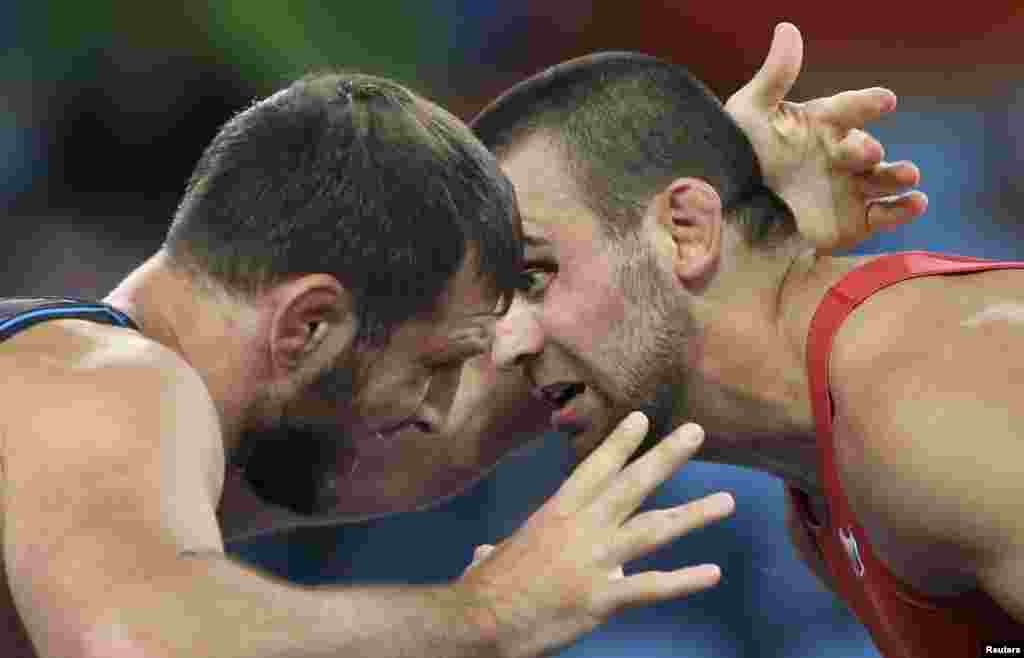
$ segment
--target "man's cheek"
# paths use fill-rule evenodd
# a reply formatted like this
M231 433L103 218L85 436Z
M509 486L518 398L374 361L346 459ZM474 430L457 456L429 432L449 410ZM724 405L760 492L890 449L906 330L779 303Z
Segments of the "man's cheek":
M591 294L581 293L568 297L560 304L556 301L552 308L552 325L554 332L562 337L562 341L571 345L579 353L592 355L604 349L609 339L624 319L624 313L621 305L610 299L600 291L596 291Z

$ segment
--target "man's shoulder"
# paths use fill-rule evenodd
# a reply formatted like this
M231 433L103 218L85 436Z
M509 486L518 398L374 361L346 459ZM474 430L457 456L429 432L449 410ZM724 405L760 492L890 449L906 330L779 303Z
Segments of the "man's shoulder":
M1012 446L1016 420L1014 393L1024 387L1024 362L1017 358L1024 341L1024 270L1003 270L960 275L919 277L882 289L857 308L835 336L828 384L835 404L835 455L853 505L897 521L908 530L921 536L933 530L946 536L956 531L951 522L975 513L965 502L985 499L984 470L994 468Z
M131 330L80 320L55 320L32 328L0 344L0 396L8 410L1 422L7 448L20 436L33 436L35 427L54 429L65 424L67 432L87 430L91 423L109 422L108 413L162 417L166 414L187 414L213 427L215 410L201 378L183 358L165 346Z
M191 367L173 351L133 330L76 319L49 321L14 336L0 344L0 369L4 373L2 385L7 396L17 396L19 391L41 392L39 387L52 387L58 391L99 384L115 384L123 382L128 390L133 380L151 377L181 377L192 371Z
M852 311L834 336L830 361L830 387L838 396L891 385L905 385L899 378L920 379L914 373L929 376L957 372L963 375L982 370L994 358L1004 358L1005 341L1020 338L1024 325L1024 269L983 271L963 274L941 274L916 277L887 286L869 297Z

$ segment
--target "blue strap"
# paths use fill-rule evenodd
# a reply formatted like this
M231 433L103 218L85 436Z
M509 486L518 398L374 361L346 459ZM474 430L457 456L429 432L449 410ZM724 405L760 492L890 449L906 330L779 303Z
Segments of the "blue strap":
M91 316L101 315L104 319L111 320L118 326L132 328L136 328L133 322L123 313L110 307L94 304L74 304L69 305L35 309L18 314L0 323L0 340L6 338L22 329L42 321L59 318L78 317L85 319L95 319Z

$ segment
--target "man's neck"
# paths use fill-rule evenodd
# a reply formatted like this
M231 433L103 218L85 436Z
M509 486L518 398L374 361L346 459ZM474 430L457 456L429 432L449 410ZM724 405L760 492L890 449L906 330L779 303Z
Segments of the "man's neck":
M200 291L188 277L172 266L163 252L159 252L128 275L104 300L130 316L144 335L177 353L199 373L219 413L223 439L228 450L235 444L244 424L250 403L257 395L251 383L256 379L251 371L251 360L245 358L247 338L252 318L243 318L244 313L225 313L225 305L216 303L206 291Z
M796 247L771 253L738 249L728 271L724 270L696 308L699 333L691 367L693 382L688 388L692 414L705 428L709 438L701 452L701 459L761 469L793 482L812 492L818 489L817 462L813 415L806 370L806 339L813 313L829 288L862 259L820 258L812 250Z

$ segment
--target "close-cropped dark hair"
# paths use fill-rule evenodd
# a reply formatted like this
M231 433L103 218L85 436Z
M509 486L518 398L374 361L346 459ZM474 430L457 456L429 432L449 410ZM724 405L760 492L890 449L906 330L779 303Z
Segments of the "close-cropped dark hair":
M648 201L677 177L704 178L717 189L728 218L738 224L749 243L764 243L795 234L795 220L785 203L765 186L758 159L747 137L723 109L720 100L683 67L646 55L624 52L596 53L556 65L514 86L485 108L470 125L487 147L500 157L530 136L541 135L553 139L565 158L583 201L602 219L606 235L619 238L636 232Z
M202 155L188 184L164 244L172 262L233 292L252 295L304 273L331 273L352 294L361 342L381 343L400 323L434 309L443 290L472 250L481 281L508 304L520 271L521 229L514 191L492 156L457 118L396 83L368 75L331 72L308 76L237 114L225 124Z

